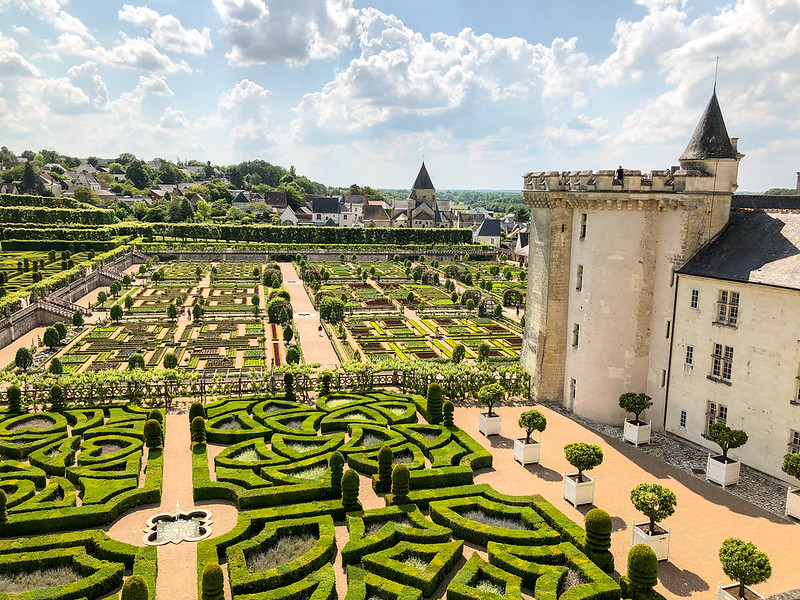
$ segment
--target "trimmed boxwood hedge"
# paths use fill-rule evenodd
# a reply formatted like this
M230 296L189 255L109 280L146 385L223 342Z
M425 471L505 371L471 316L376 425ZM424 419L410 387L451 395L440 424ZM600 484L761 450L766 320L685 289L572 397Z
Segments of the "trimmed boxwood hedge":
M132 570L132 574L140 575L149 586L149 600L156 600L157 553L155 547L137 547L110 539L103 531L92 530L78 532L13 539L0 540L0 563L9 561L16 562L15 556L44 556L44 562L51 559L69 562L77 555L98 563L87 562L87 571L99 563L113 567L102 570L102 574L88 581L82 580L64 588L52 588L15 595L20 600L37 600L71 598L102 598L121 583L123 570Z
M488 551L490 563L521 577L524 586L535 591L536 600L555 600L562 598L573 600L618 600L621 596L620 586L572 544L568 542L550 546L527 547L489 542ZM566 578L569 568L575 570L584 582L570 589L567 594L559 595L560 588Z
M463 567L458 572L447 587L447 600L521 600L521 579L516 575L508 573L493 565L487 563L475 552ZM505 592L501 595L479 590L475 587L481 579L487 579L503 587Z
M378 449L362 452L349 452L347 455L347 462L350 467L365 475L376 475L378 472ZM416 445L406 443L390 447L396 459L398 455L405 454L412 454L412 462L405 464L409 470L417 470L424 469L425 465L425 457Z
M338 449L345 443L345 432L334 433L315 437L311 440L308 436L284 434L276 434L272 436L271 443L272 451L276 454L291 460L302 460L323 454L329 454ZM290 444L306 446L307 450L300 451L294 448L290 447Z
M247 540L227 548L226 553L231 589L233 594L253 593L278 588L297 581L328 563L335 551L335 533L333 520L330 515L314 516L306 516L295 519L288 519L267 523L259 533ZM247 558L263 549L268 549L280 536L295 534L312 533L318 537L318 541L312 549L299 557L269 570L253 573L248 569Z
M421 590L424 597L431 597L455 565L463 556L464 541L458 540L436 544L426 543L414 543L406 541L402 541L390 548L364 556L362 562L366 570ZM429 564L423 571L401 561L408 556L424 557Z
M289 585L271 590L259 592L255 594L238 594L235 600L333 600L336 595L335 571L331 564L326 563L319 569L311 573L300 580Z
M348 590L345 600L366 600L376 596L382 600L422 600L422 593L419 589L407 586L353 566L347 566L347 576Z
M357 515L347 515L347 525L349 536L348 542L341 551L343 564L357 564L365 555L392 547L399 541L427 543L449 542L452 532L449 528L434 524L425 517L415 505L404 505L377 509L369 509ZM375 534L367 536L366 531L369 526L383 524Z
M463 498L456 498L431 502L429 506L431 519L436 523L451 528L456 537L484 546L490 541L513 543L521 545L543 545L561 542L561 534L552 528L530 507L512 507L488 500L480 496ZM479 511L491 517L522 520L529 529L520 530L487 525L461 516L468 511Z

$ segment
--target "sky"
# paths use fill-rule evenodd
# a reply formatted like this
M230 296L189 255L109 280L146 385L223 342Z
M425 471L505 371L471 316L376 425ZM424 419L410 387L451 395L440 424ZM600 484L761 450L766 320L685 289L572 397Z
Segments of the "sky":
M68 155L114 157L129 151L142 158L195 159L225 165L258 158L289 168L330 186L357 184L381 188L410 188L423 158L438 189L521 189L523 175L529 171L627 168L647 171L675 166L711 94L719 56L716 89L730 136L740 137L740 192L795 186L800 163L800 0L740 0L729 3L687 0L263 0L149 0L129 3L106 0L0 0L0 143L17 152L49 148Z

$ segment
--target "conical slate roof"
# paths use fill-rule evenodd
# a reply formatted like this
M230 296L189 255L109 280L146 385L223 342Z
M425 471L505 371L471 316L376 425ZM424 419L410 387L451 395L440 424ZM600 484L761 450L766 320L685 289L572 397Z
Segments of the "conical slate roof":
M714 91L696 128L688 145L679 160L684 161L712 159L735 159L737 155L730 141L715 91Z
M433 185L424 163L423 162L420 170L414 183L412 187L413 190L433 190L435 189Z

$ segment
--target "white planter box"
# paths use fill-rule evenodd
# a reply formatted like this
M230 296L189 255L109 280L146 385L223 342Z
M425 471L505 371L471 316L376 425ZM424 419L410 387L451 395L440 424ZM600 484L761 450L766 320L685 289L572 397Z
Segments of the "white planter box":
M640 445L649 443L651 435L651 423L647 423L639 425L633 424L630 420L626 419L624 423L623 440L631 443L638 447Z
M539 462L540 458L540 443L532 438L531 439L531 443L525 443L526 437L517 437L514 442L514 459L522 465L535 464Z
M739 584L732 584L724 586L718 585L718 591L717 600L739 600L738 595ZM764 596L754 591L748 586L744 587L758 598L764 598Z
M479 415L479 432L486 436L496 435L501 433L501 416L497 414L490 417L489 418L488 413L481 412Z
M594 492L594 479L591 478L584 474L584 481L579 483L569 475L578 475L564 473L564 498L576 507L585 504L593 504Z
M736 461L725 463L720 460L716 460L717 457L709 454L707 462L706 477L707 480L718 484L724 487L737 484L739 480L740 468L740 462Z
M632 531L632 546L643 544L649 546L654 552L658 560L660 561L669 559L669 554L671 531L654 535L650 535L649 530L649 522L647 523L633 524Z
M785 515L800 519L800 494L796 493L800 490L792 490L790 487L787 492Z

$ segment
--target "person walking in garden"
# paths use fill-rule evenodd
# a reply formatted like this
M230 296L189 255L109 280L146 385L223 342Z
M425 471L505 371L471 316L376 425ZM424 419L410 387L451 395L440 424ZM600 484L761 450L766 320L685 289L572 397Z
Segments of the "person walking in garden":
M324 336L323 335L323 327L321 323L320 324L318 328L318 332L320 337Z

